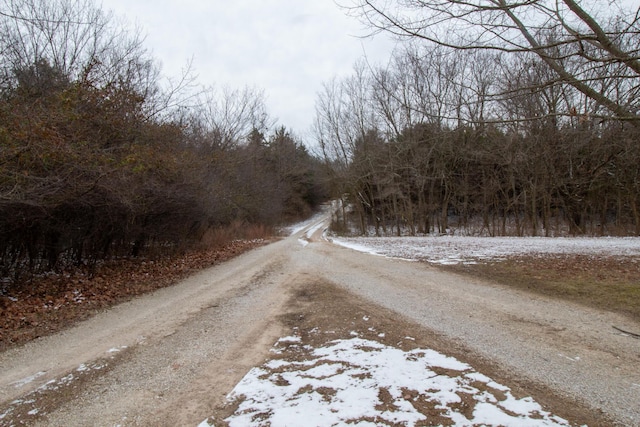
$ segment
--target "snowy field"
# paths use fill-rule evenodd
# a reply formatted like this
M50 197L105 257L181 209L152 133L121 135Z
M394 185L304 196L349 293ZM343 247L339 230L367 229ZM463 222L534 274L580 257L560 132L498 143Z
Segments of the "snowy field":
M274 358L261 366L254 368L241 380L227 398L230 404L239 404L235 412L221 423L233 427L258 426L335 426L424 425L426 421L458 426L569 426L568 421L544 411L531 397L515 398L509 388L474 370L466 364L430 349L417 349L406 351L363 338L353 331L351 338L334 340L318 348L302 344L298 336L281 338L272 349ZM198 427L214 427L217 421L210 419L202 422Z
M604 256L640 256L640 237L615 238L611 237L595 238L494 237L437 236L438 237L363 237L353 238L333 237L329 238L333 243L356 250L382 256L412 260L424 261L437 264L467 264L500 259L510 256L530 255L535 256L581 255Z

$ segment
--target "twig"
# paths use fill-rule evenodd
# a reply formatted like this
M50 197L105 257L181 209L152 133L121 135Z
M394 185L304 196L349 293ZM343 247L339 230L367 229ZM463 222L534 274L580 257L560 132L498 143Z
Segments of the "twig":
M611 326L615 329L623 333L631 336L635 338L640 339L640 334L633 333L622 329L615 326Z

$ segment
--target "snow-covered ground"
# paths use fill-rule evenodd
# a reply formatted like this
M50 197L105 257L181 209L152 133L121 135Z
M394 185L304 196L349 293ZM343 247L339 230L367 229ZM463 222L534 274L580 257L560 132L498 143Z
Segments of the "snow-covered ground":
M240 403L234 413L224 420L230 427L259 426L333 426L422 425L427 420L459 426L569 426L567 421L545 411L531 397L515 398L509 388L474 370L466 364L430 349L417 349L406 351L369 339L363 339L354 331L351 338L331 341L318 348L302 344L298 336L281 338L273 348L274 358L261 366L252 369L237 385L227 398L229 402ZM205 420L198 427L213 427L216 420Z
M477 237L455 236L438 236L436 237L360 237L354 238L332 237L333 243L353 249L373 254L396 258L425 261L440 264L474 263L482 261L503 259L508 256L529 255L539 256L546 255L563 255L574 254L600 256L640 256L640 237L615 238L611 237L595 238L554 238L532 237Z

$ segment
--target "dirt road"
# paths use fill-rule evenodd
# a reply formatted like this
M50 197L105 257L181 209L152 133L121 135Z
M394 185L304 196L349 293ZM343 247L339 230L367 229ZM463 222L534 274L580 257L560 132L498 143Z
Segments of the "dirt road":
M333 245L322 239L322 218L289 237L202 272L181 283L111 309L68 330L0 354L0 425L90 425L94 426L135 425L197 425L224 405L225 396L250 368L264 361L276 339L289 333L293 323L334 322L356 322L352 312L365 310L378 316L398 334L409 333L424 345L454 356L523 393L530 394L553 411L572 420L597 425L640 425L640 340L619 333L611 325L638 331L640 326L623 317L520 292L442 272L423 264L375 257Z

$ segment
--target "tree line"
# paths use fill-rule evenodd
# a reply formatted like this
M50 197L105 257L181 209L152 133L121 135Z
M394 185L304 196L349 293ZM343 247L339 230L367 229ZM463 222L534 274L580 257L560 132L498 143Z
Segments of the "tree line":
M310 154L300 140L283 127L272 131L262 92L253 88L231 89L199 88L188 72L176 81L164 78L155 59L145 50L140 34L88 0L2 0L0 7L0 276L12 281L33 273L55 270L70 265L93 265L102 260L124 256L140 256L159 251L168 253L193 246L213 230L236 224L257 224L272 226L307 214L326 197L321 182L322 164Z
M568 1L554 2L540 0L524 2L493 0L485 2L430 1L412 2L357 1L353 9L376 30L390 31L405 39L386 65L373 65L363 61L356 64L352 76L327 82L317 100L316 134L326 159L333 165L335 192L343 196L345 211L335 227L355 226L358 233L409 234L461 232L488 235L640 235L640 29L638 13L624 13L620 2L613 2L607 11L596 3Z

